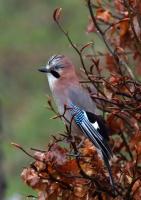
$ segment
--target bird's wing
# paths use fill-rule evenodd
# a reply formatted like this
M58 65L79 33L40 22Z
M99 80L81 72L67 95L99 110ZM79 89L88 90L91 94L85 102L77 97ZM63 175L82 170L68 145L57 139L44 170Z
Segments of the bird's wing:
M81 129L85 135L89 138L96 148L98 152L104 159L105 156L108 160L112 157L112 153L108 143L109 138L108 137L108 131L103 121L102 121L94 114L83 110L74 105L71 101L69 101L69 105L70 107L69 111L72 116L75 112L74 119L74 120L76 123Z
M101 156L103 159L109 174L110 182L111 185L114 190L114 183L110 167L109 162L109 161L112 156L113 155L108 143L109 138L108 137L108 129L106 128L104 120L100 120L100 117L90 112L85 111L76 106L70 101L69 100L69 105L70 107L69 111L72 116L73 116L74 120L83 132L90 140L94 145L95 146L97 151Z
M97 115L99 115L99 112L95 104L89 95L89 94L84 88L80 87L75 87L75 86L73 87L69 87L67 91L68 95L67 93L69 99L70 99L72 103L73 101L73 104L83 110L94 113Z

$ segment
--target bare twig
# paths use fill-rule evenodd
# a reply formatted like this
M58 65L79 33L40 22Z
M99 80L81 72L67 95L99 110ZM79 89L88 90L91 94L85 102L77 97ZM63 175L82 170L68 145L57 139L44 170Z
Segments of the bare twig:
M137 45L139 49L139 50L141 54L141 41L137 35L134 27L132 15L130 10L130 6L128 2L126 1L128 0L124 0L125 7L126 7L129 14L129 16L131 27L132 30L137 43Z
M119 64L123 66L127 71L133 80L137 80L136 79L134 75L131 70L122 58L116 53L115 52L115 51L110 44L107 39L104 32L97 23L95 18L93 12L91 5L91 0L86 0L88 4L88 6L91 16L92 19L94 24L98 31L101 35L103 39L103 40L105 43L107 47L111 53L114 57L117 62L117 57L118 59Z

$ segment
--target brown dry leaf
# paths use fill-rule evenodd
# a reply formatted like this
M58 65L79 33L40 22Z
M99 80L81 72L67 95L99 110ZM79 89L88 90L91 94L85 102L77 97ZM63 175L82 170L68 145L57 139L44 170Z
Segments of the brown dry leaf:
M110 133L114 133L114 135L117 131L121 130L124 130L124 126L125 122L121 119L116 117L114 114L110 113L107 115L107 119L106 122L108 129L112 132Z
M119 30L120 37L121 36L122 36L126 34L128 30L130 25L128 20L126 20L119 23L121 24L118 24ZM124 20L124 19L123 18L123 20Z
M58 196L61 192L62 191L57 189L59 188L55 188L55 190L52 190L51 186L53 185L51 184L44 184L40 190L40 191L37 196L38 198L38 200L57 200Z
M21 175L21 177L26 184L31 187L33 188L31 189L39 189L40 187L40 183L39 185L40 179L40 177L39 177L37 172L33 169L31 168L26 168L28 169L24 169Z
M108 54L106 56L106 66L105 66L111 73L115 73L117 71L117 67L116 66L115 61L112 55Z
M141 56L138 54L136 61L135 70L134 71L137 76L141 76L141 69L140 65L141 61Z
M140 54L137 48L133 53L134 53L133 59L136 60Z
M139 129L139 125L137 120L135 118L131 117L130 120L130 125L131 123L134 129L135 133L138 133Z
M127 175L125 176L128 184L131 184L132 180L131 176Z
M113 93L110 91L112 90L110 90L105 87L104 88L104 93L109 101L110 100L111 100Z
M112 200L122 200L124 199L120 196L117 196L117 197Z
M108 39L110 39L117 30L117 28L116 24L113 23L113 24L108 31Z
M66 174L66 176L60 175L61 176L61 180L62 180L67 183L75 185L81 183L79 184L83 184L85 183L85 179L79 178L71 178L69 177L76 176L80 176L78 168L76 161L76 159L74 158L70 160L68 160L65 164L65 165L58 166L59 171L65 174Z
M109 195L108 195L105 193L101 193L102 200L109 200Z
M72 191L68 191L68 196L67 200L75 200L76 198L76 197ZM64 199L65 198L61 199L64 200ZM78 198L78 200L79 200L79 199Z
M78 185L74 187L74 192L75 196L79 197L83 197L87 192L88 188L85 188L80 185L81 186Z
M139 132L135 134L135 135L131 140L129 144L130 149L131 151L135 150L135 144L137 147L138 144L141 140L141 131L137 131Z
M136 147L135 145L136 152L133 157L134 163L140 164L141 162L141 143L140 141Z
M68 200L69 193L68 190L63 190L62 193L62 200Z
M48 196L47 200L57 200L58 198L58 192L56 191L54 192Z
M87 156L88 154L89 156L94 154L96 150L95 149L92 143L89 139L85 139L84 143L84 147L80 148L79 151L83 154Z
M44 162L43 161L45 158L45 154L40 152L35 152L34 156L36 160L36 161L34 165L35 165L38 171L40 170L44 170L46 166Z
M111 5L115 6L119 11L120 12L126 11L125 10L125 8L123 4L122 3L121 4L119 0L115 0L114 3L113 1Z
M76 174L78 172L78 168L76 163L76 159L74 158L70 160L66 160L68 161L64 164L66 165L63 165L59 166L59 170L63 173L71 172L72 174Z
M124 82L130 78L127 76L119 77L121 76L116 75L112 75L109 80L109 83L113 84L113 86L117 84L121 83L118 87L119 90L129 93L128 89L124 86Z
M110 77L109 82L110 83L114 85L115 84L119 83L119 80L122 78L118 75L114 75Z
M138 154L141 154L141 143L140 141L136 147L136 150Z
M103 10L102 8L98 8L96 11L95 17L98 19L100 19L105 22L108 22L110 18L109 10Z
M66 155L67 151L66 149L59 146L55 143L50 149L50 151L46 152L45 155L45 162L50 162L56 165L63 165L65 164L67 160L67 156Z
M82 169L87 175L92 176L94 173L93 167L92 166L91 161L90 159L89 163L81 163L80 165ZM98 162L94 161L93 164L93 166L96 166L95 162L96 163L100 163L100 162L97 158ZM100 168L100 165L99 166Z
M43 161L45 158L45 154L37 151L37 152L34 153L34 156L36 160Z
M133 39L132 35L130 31L127 31L126 34L122 35L119 35L113 39L112 43L116 46L114 47L122 47L120 48L125 49L125 47L132 48L133 41L134 37Z
M89 33L94 31L95 27L91 17L89 17L89 23L87 27L86 28L86 33Z
M126 163L125 161L124 168L125 171L123 172L131 177L133 174L133 162L131 161L127 161Z
M37 196L38 200L48 200L48 194L44 191L40 191Z
M135 200L140 200L141 199L141 180L137 180L133 186L132 188L132 193L134 193L135 192L135 194L134 194L134 198ZM136 191L136 192L135 191Z
M137 10L139 15L141 15L141 4L140 0L137 0Z
M135 115L138 120L140 121L141 119L141 114L137 113Z
M50 200L57 200L58 196L61 191L59 192L58 188L59 190L59 184L54 182L55 183L52 183L50 187L46 188L47 189L43 192L47 193L47 198L45 199Z
M140 27L136 16L134 16L133 19L133 24L135 31L138 37L141 33L141 28Z
M59 186L59 184L55 182L54 181L51 185L51 186L48 191L48 193L49 195L53 193L58 190Z

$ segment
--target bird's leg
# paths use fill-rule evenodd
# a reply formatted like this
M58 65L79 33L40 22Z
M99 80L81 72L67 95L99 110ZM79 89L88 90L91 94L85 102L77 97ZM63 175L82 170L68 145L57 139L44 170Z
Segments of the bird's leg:
M78 143L77 149L78 149L83 145L85 140L86 140L86 138L85 136L79 144Z
M78 156L80 156L81 153L79 152L75 153L75 150L71 148L69 152L68 151L68 155L71 151L75 157ZM86 138L85 136L81 141L76 147L77 150L82 146ZM78 136L74 136L72 137L74 138L69 141L74 142L76 141L75 138L76 137ZM80 140L80 137L79 138Z
M77 150L82 146L86 138L85 136L77 146L76 145ZM74 150L73 148L72 152L76 158L76 156L80 156L81 153L79 152L77 152L77 155L74 151Z

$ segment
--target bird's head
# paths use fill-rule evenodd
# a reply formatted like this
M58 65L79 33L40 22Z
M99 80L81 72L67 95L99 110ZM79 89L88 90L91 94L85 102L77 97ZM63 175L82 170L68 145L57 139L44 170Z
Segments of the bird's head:
M44 72L45 73L50 74L55 78L57 79L66 74L67 74L68 70L74 70L73 67L73 65L65 55L52 55L54 56L50 57L45 67L42 67L38 69L40 72Z

